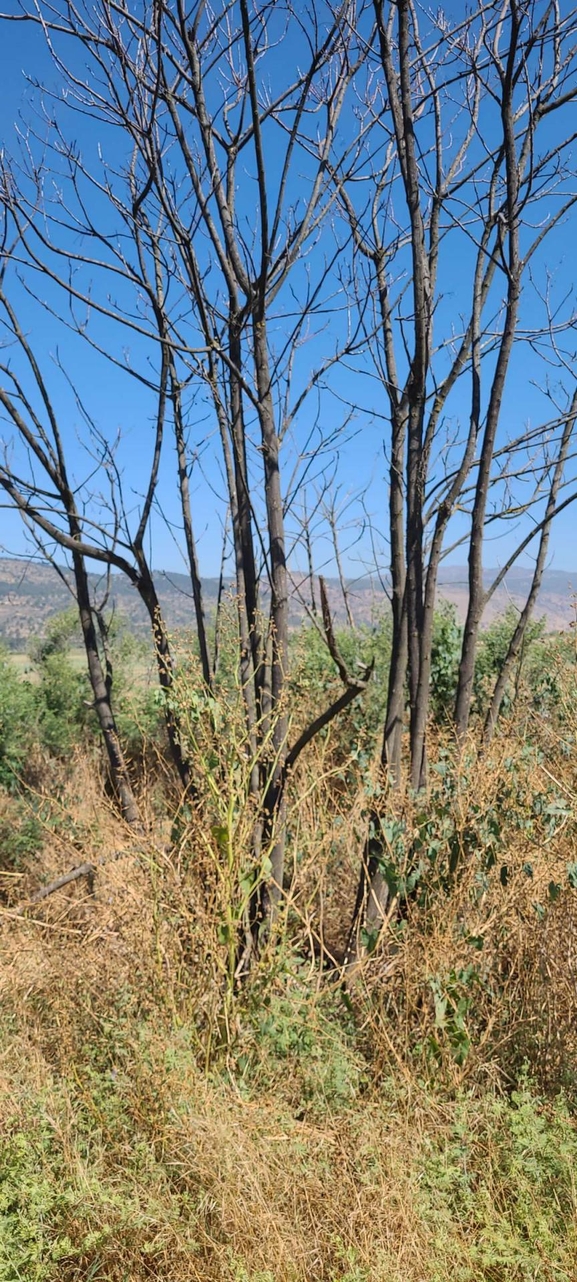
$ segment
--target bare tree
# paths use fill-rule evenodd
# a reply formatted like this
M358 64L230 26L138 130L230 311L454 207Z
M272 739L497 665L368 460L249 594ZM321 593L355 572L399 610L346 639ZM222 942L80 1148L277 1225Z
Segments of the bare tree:
M184 788L190 787L190 769L171 695L173 668L168 635L157 592L143 547L157 480L158 464L153 465L143 509L134 532L130 532L123 501L122 483L110 445L95 427L78 395L78 406L90 430L94 450L89 452L89 483L95 471L110 486L109 502L89 488L70 479L63 433L49 384L6 291L6 273L14 254L14 245L4 252L0 296L4 334L11 355L20 357L21 371L14 359L0 366L4 381L0 386L0 402L15 437L16 459L9 440L5 442L0 474L0 485L36 538L40 548L48 544L63 549L71 557L76 596L96 710L106 746L112 777L125 816L132 824L140 821L112 711L111 697L98 649L94 607L90 597L87 561L121 571L138 591L150 618L160 684L166 694L165 717L172 756ZM157 438L162 431L165 398L162 384L158 396ZM41 410L34 408L38 398Z
M71 557L76 600L96 713L106 749L112 783L118 797L123 817L130 826L139 827L141 822L138 806L131 784L128 768L119 737L112 705L110 683L104 672L99 650L84 550L81 546L82 525L73 489L69 480L61 432L50 395L36 358L0 283L0 306L4 314L4 327L18 343L43 411L44 423L12 367L4 362L0 363L0 405L24 446L37 460L53 493L48 495L36 486L31 496L29 487L18 481L10 467L0 465L0 484L17 505L27 521L32 521L34 531L51 535L50 523L44 514L41 521L35 521L31 501L41 504L44 513L56 494L63 520L62 530L65 524Z
M349 303L335 272L344 247L330 222L336 199L328 159L340 145L338 130L347 92L366 50L356 37L357 7L349 0L336 7L319 2L306 15L291 3L254 5L245 0L211 11L203 4L131 8L107 1L97 10L48 5L20 11L22 17L41 26L58 72L67 85L66 105L119 131L121 159L103 159L99 172L93 171L51 107L42 179L34 159L39 145L31 136L4 186L21 243L21 269L39 274L66 295L76 330L93 343L87 311L156 346L156 376L132 366L130 372L149 384L159 403L150 485L142 507L141 525L148 528L164 437L166 402L170 398L185 542L194 595L204 681L212 680L194 535L189 482L191 455L185 398L202 406L220 446L235 561L242 685L246 706L253 798L262 798L254 845L270 848L271 877L253 911L259 920L272 916L283 884L285 779L291 750L285 693L288 639L287 518L302 484L329 453L339 427L326 433L317 414L303 439L300 423L344 351L355 349L361 322L351 329ZM306 360L306 344L324 329L327 307L337 319L336 335L311 362ZM289 30L296 58L287 66L281 55L281 41ZM69 51L80 47L91 73L79 75ZM46 198L50 162L62 184ZM94 207L104 199L109 223L95 217ZM281 477L281 451L293 457ZM70 229L81 239L80 251L71 244Z
M549 418L537 427L503 423L507 380L518 380L524 352L539 360L543 402L556 357L548 308L523 320L523 288L539 302L538 274L544 271L544 251L573 213L576 199L572 104L577 94L575 73L577 9L563 14L558 4L530 4L520 0L478 3L462 15L427 14L408 0L389 5L374 0L375 30L364 79L358 78L358 146L332 166L338 201L352 233L357 304L364 310L367 292L373 301L373 317L364 312L374 371L386 397L386 409L370 401L365 409L388 419L390 588L392 609L392 649L381 763L393 788L402 786L405 707L409 708L409 785L417 791L426 785L433 623L441 559L463 541L469 546L469 602L456 695L455 726L461 739L468 728L477 641L486 595L483 582L483 545L488 522L504 530L555 486L567 460L564 441ZM378 813L370 821L347 957L353 968L362 952L361 925L381 926L387 910L388 888L381 869L384 856ZM575 317L566 292L555 309L555 334L568 333ZM522 618L527 619L536 596L539 574ZM527 545L521 536L509 565ZM539 383L536 360L531 372Z
M484 598L482 560L490 491L495 490L502 518L521 507L513 487L514 477L532 471L537 495L545 484L550 466L546 446L551 424L517 434L506 463L499 437L507 378L529 333L520 320L523 283L542 268L545 244L569 217L575 204L572 152L575 135L568 110L575 97L575 11L563 15L558 6L516 2L479 4L451 22L444 13L428 18L407 0L388 6L375 0L376 40L359 104L361 146L347 166L333 166L340 202L352 231L357 262L357 292L361 301L370 285L381 339L371 345L376 371L385 391L390 422L389 497L393 639L383 759L393 781L399 783L406 681L410 712L410 784L417 789L426 781L426 729L428 717L433 617L439 570L456 514L469 514L469 605L459 677L455 718L458 735L464 735L468 723L475 654ZM568 306L556 324L567 329L574 319ZM446 290L454 290L456 308L446 316ZM469 396L468 424L460 428L464 397ZM536 338L542 325L533 321L532 336Z
M535 607L545 570L552 524L559 508L575 501L576 496L574 492L560 503L559 495L570 450L575 434L575 422L577 414L577 389L573 397L563 428L560 444L556 447L556 454L544 516L531 535L538 536L538 548L529 592L515 628L493 690L484 723L483 738L485 745L491 740L499 714L507 685L515 660L521 651L529 623Z

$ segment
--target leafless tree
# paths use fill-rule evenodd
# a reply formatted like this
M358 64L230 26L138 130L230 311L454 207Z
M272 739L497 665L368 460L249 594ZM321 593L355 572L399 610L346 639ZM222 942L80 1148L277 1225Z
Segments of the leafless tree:
M31 494L29 486L20 480L6 461L0 467L0 484L19 508L26 521L32 522L34 532L52 536L51 521L46 515L47 507L52 506L55 498L59 506L58 534L64 534L70 550L75 594L96 713L106 749L112 783L118 797L123 817L130 826L140 827L141 819L116 724L112 703L110 682L104 670L98 646L94 608L91 600L85 552L82 546L82 524L73 488L69 479L62 436L49 392L36 358L0 283L0 305L3 315L3 328L18 344L41 407L37 410L11 365L3 361L0 365L0 405L21 443L42 469L44 485L52 487L49 493L37 484ZM37 521L33 504L38 504L42 510Z
M12 434L5 441L0 473L0 485L35 537L40 548L47 545L64 550L71 558L76 596L96 710L106 746L112 776L125 817L132 823L140 822L116 728L110 695L98 648L95 609L90 594L87 564L91 562L123 572L138 592L149 614L161 688L166 692L166 724L172 755L184 788L190 786L190 769L170 694L173 672L168 634L153 579L143 547L157 479L157 465L151 469L148 491L136 528L131 533L124 506L121 477L115 464L113 449L89 417L81 399L77 396L78 405L92 436L93 449L88 451L88 483L81 484L71 478L64 435L46 372L42 368L9 297L7 275L14 253L14 242L8 249L7 220L0 290L3 336L9 359L1 364L0 403ZM94 473L109 486L109 501L91 489ZM158 400L158 419L165 413L162 386Z
M393 781L400 782L406 681L410 708L410 784L417 789L425 783L433 617L439 570L457 513L469 515L469 600L454 719L460 737L467 731L476 648L483 607L483 543L492 486L502 519L522 506L514 492L514 477L533 475L534 497L542 493L550 470L546 447L552 424L517 432L508 453L503 443L503 405L508 374L520 377L520 353L528 350L529 329L522 317L522 293L531 287L531 272L542 271L545 246L572 213L575 199L571 105L575 97L575 11L564 13L557 4L531 4L518 0L477 4L451 21L442 10L433 18L407 0L389 6L375 0L376 38L359 102L359 148L347 167L334 165L340 201L354 235L359 299L371 290L380 340L371 344L376 372L386 394L389 420L389 506L393 639L383 757ZM557 319L558 330L573 323L571 305ZM454 290L455 308L447 315L446 290ZM531 317L533 338L547 326ZM468 424L459 428L468 396Z
M66 90L66 107L114 128L122 143L94 170L69 138L58 107L44 96L48 140L39 171L37 138L30 134L4 185L21 247L21 269L46 279L67 298L74 328L93 344L88 312L155 346L154 375L132 365L129 372L150 384L159 406L150 486L141 512L146 527L154 497L169 400L176 452L183 527L194 596L204 681L212 683L189 489L191 457L186 401L202 405L220 445L235 562L242 684L246 706L249 751L254 762L252 791L263 800L255 840L270 847L271 878L254 910L258 918L271 916L283 886L285 782L291 755L286 699L288 604L286 519L305 480L323 466L339 427L327 432L309 406L319 396L342 353L356 348L361 322L351 328L349 304L336 268L344 246L331 222L336 197L328 160L341 146L339 127L347 92L366 50L354 34L363 6L316 4L306 13L291 3L255 5L245 0L219 7L155 4L134 10L107 0L97 10L54 5L19 7L18 16L41 27ZM307 361L307 346L323 331L327 309L336 318L335 335ZM81 49L88 73L76 67L74 49ZM288 64L281 51L288 38L295 53ZM57 171L59 180L47 198L47 177ZM281 451L294 457L281 476ZM108 222L93 212L103 200ZM301 424L306 412L310 424L303 438ZM71 231L79 238L81 249L72 246Z
M451 19L442 9L434 16L408 0L388 5L374 0L374 37L364 79L358 78L358 146L332 166L338 200L353 235L356 297L362 309L368 292L374 303L374 317L365 316L374 371L386 398L384 407L372 400L365 408L389 421L385 445L389 463L388 531L392 614L392 652L381 763L393 788L402 786L404 709L409 705L409 785L417 791L426 784L433 626L440 565L444 556L464 541L468 548L469 598L456 696L455 727L460 740L467 733L480 623L488 596L483 581L483 541L489 522L502 529L549 495L535 578L519 628L518 644L536 598L557 491L568 457L567 434L548 418L538 428L509 420L516 407L505 399L507 381L521 380L522 361L529 356L544 401L553 366L562 373L551 338L550 308L535 317L547 249L554 265L555 237L573 214L576 199L572 105L576 96L577 11L519 0L483 0ZM376 813L366 847L349 946L349 965L357 964L362 921L381 924L387 911L388 889L381 870L383 853ZM569 333L575 319L571 298L557 295L555 334ZM528 545L521 535L508 568ZM522 291L534 293L525 319Z

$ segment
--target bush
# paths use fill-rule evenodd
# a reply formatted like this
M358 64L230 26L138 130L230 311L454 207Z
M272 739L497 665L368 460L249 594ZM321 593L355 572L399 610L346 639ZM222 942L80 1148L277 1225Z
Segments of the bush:
M74 611L69 611L51 620L45 637L31 646L31 657L38 679L36 694L37 704L37 720L40 745L50 754L59 757L67 756L79 742L87 723L87 709L91 701L90 686L86 672L75 667L70 656L70 642L78 631L78 619Z
M26 800L18 797L5 795L0 798L1 803L0 818L0 871L18 872L24 868L31 857L37 855L43 845L43 828L35 808Z
M462 642L463 630L457 619L456 608L452 603L443 601L435 612L432 643L431 670L431 711L436 720L441 723L451 716L455 699Z
M112 666L112 706L119 735L126 757L133 762L141 761L148 744L158 742L163 722L158 694L157 678L150 643L134 635L130 630L129 624L122 616L115 615L109 622L108 641Z
M337 644L349 672L357 677L374 660L373 675L367 689L331 727L331 734L335 737L341 753L347 755L353 746L366 745L369 752L373 749L382 734L386 706L388 675L391 651L391 621L388 611L376 615L372 625L364 625L356 629L338 629L336 635ZM299 701L304 711L314 716L341 691L342 685L324 638L315 627L307 624L301 627L291 640L291 664L290 691Z
M481 632L475 667L474 694L474 709L483 717L486 711L487 700L490 696L495 682L502 668L513 635L519 619L519 611L513 606L509 606L502 615L495 619L487 629ZM520 653L517 658L501 707L501 713L506 714L512 707L515 686L519 681L522 671L527 669L531 654L537 641L542 639L545 627L545 619L529 621Z
M14 665L6 652L0 652L0 785L12 789L21 775L29 757L38 740L38 704L37 693L31 683L20 679Z

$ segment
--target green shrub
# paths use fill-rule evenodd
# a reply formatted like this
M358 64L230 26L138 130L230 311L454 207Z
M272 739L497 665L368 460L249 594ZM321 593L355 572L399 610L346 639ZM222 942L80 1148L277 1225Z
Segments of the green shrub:
M38 733L40 746L53 756L66 756L79 741L87 721L87 708L91 701L89 682L83 665L81 669L74 665L70 653L72 639L78 639L79 627L77 612L73 608L50 620L45 635L30 646L30 656L38 681L36 689Z
M38 706L39 710L38 724L41 746L54 756L65 757L80 740L87 723L87 706L91 699L86 674L76 671L66 653L54 653L46 656L39 668Z
M388 611L376 615L372 625L363 625L356 629L338 629L336 635L338 647L349 672L357 677L374 660L374 671L367 689L331 727L331 733L347 755L351 747L363 743L372 748L381 735L386 707L388 676L391 652L391 621ZM315 715L341 691L342 685L324 639L316 627L306 624L301 627L291 640L291 667L290 684L291 692L301 701L304 707L313 706Z
M526 1088L514 1093L510 1102L488 1096L479 1104L463 1098L456 1103L449 1132L444 1128L438 1138L430 1137L419 1184L419 1207L430 1234L432 1253L428 1278L433 1282L444 1282L447 1277L458 1277L460 1282L532 1282L532 1278L573 1277L576 1256L574 1167L577 1156L577 1133L562 1098L548 1107ZM459 1273L450 1272L461 1233L466 1244Z
M451 716L454 704L462 642L463 630L457 619L456 608L452 603L443 601L435 612L433 630L431 662L431 712L438 722L442 722Z
M38 710L37 693L31 683L20 679L16 669L6 652L0 652L0 784L5 787L12 788L21 774L38 738Z
M35 809L26 800L13 796L4 799L4 803L0 817L0 871L20 871L31 857L37 855L43 843L43 828Z
M519 619L519 611L511 604L500 617L494 620L488 628L481 633L476 660L474 687L475 710L483 716L496 679L501 670L508 651L509 645ZM500 713L506 713L511 708L514 696L514 688L522 670L528 668L531 654L537 641L544 637L545 619L532 620L528 623L522 647L512 671L508 687L505 692Z
M249 1003L250 1036L245 1035L237 1049L236 1059L240 1082L247 1093L253 1097L282 1081L284 1091L288 1088L300 1110L317 1116L352 1107L363 1089L365 1064L354 1042L354 1028L349 1011L338 994L326 992L314 999L304 984L296 977L287 976L284 993L263 990L254 992Z

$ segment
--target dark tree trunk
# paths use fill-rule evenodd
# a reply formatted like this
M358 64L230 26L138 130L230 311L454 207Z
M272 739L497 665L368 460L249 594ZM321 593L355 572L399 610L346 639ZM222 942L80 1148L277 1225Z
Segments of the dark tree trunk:
M213 672L207 637L202 585L194 534L190 501L190 490L187 453L180 399L180 390L177 386L175 368L171 367L171 374L175 437L177 454L178 481L189 570L191 580L203 679L207 688L211 690L213 681Z
M507 683L514 663L521 650L526 633L540 589L546 562L551 528L568 453L573 436L577 411L577 391L575 391L568 417L565 423L558 454L553 473L531 586L527 598L511 640L494 688L484 724L483 742L486 746L492 738L500 711Z
M271 707L273 718L271 742L272 758L270 773L270 795L280 795L287 751L288 718L283 700L288 658L288 586L286 564L284 521L279 462L279 442L276 428L272 395L266 329L263 316L255 316L253 326L254 355L263 453L271 586ZM270 880L264 890L263 906L265 918L274 917L283 886L285 839L284 791L282 805L266 808L264 840L271 841L270 855L271 867Z
M171 755L183 787L188 792L191 788L191 776L190 765L182 739L180 720L172 699L174 670L168 634L152 576L142 553L139 558L139 574L135 584L149 615L155 649L158 676L160 686L165 695L164 708L165 721Z
M519 198L521 166L517 156L516 121L514 106L515 78L515 63L521 18L515 3L511 8L511 29L506 68L504 72L501 111L506 178L506 200L502 219L501 236L507 232L507 260L502 239L501 246L507 277L507 295L505 321L492 382L474 499L469 550L469 601L464 631L455 708L455 725L458 738L462 740L467 733L471 706L479 630L484 606L483 567L483 547L486 512L496 437L506 379L514 344L521 293L522 265L519 240Z
M123 819L133 827L142 827L139 810L132 788L126 761L122 749L111 704L110 683L104 673L99 653L93 611L90 599L87 573L83 556L73 552L72 559L78 609L95 709L107 754L112 785L117 795ZM74 537L75 520L71 518L71 531Z

